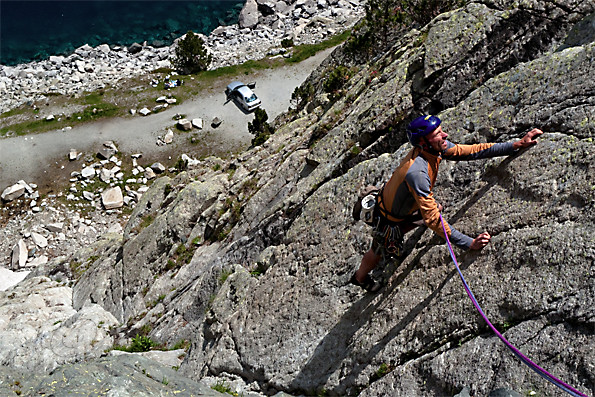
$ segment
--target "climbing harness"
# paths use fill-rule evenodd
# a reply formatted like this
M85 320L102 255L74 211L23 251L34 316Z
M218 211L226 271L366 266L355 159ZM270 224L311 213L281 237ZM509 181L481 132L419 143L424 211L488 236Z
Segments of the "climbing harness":
M582 393L571 386L558 379L542 368L533 362L515 347L494 327L485 314L471 291L459 267L457 260L446 232L445 224L441 214L440 215L440 219L447 243L448 249L451 257L454 263L468 295L476 308L484 320L492 330L513 353L523 362L539 375L555 385L569 394L578 397L588 397L587 395Z

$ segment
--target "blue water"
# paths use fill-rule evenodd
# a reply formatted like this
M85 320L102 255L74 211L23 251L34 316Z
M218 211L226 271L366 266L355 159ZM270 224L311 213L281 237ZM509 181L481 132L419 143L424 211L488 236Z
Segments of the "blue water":
M176 38L190 30L208 35L216 26L235 24L245 0L196 0L192 1L172 0L90 0L86 1L0 0L0 64L13 65L47 58L51 55L67 55L83 44L88 44L94 47L100 44L129 45L135 42L141 43L146 41L151 45L158 46L169 45Z

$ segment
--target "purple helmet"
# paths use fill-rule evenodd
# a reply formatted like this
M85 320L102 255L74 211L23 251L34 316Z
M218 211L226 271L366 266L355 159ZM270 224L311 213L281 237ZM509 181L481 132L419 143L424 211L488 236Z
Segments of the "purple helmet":
M438 117L431 115L425 115L419 117L415 119L408 125L407 130L407 136L409 140L412 145L418 145L421 138L431 133L441 125L441 121Z

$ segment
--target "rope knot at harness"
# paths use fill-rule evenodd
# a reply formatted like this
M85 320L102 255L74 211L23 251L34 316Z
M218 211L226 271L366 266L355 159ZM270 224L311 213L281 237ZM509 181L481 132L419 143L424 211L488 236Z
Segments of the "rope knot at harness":
M445 223L440 213L440 219L446 240L449 253L455 265L459 275L462 281L467 294L482 317L487 324L503 343L524 363L539 375L564 391L573 396L580 397L589 397L586 395L571 386L560 380L533 362L508 341L493 325L489 320L481 308L478 302L471 291L461 271L446 231Z

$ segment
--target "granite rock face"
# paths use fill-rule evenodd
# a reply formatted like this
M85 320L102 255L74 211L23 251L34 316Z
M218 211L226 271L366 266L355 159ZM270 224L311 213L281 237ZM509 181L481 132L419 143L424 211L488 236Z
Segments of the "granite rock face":
M434 194L444 206L444 218L471 237L488 230L493 241L480 252L456 251L463 274L489 319L509 340L542 367L586 394L595 393L595 282L595 147L592 115L595 109L594 41L585 31L595 7L583 1L509 3L493 1L472 2L463 8L439 16L426 26L403 34L388 52L370 64L354 64L341 94L331 99L323 91L325 79L349 55L339 48L308 81L315 92L309 104L274 121L276 132L264 144L230 160L205 159L174 178L159 177L138 203L123 234L92 248L97 258L73 285L73 311L95 304L112 313L121 324L117 337L123 339L148 328L150 337L169 346L184 338L192 343L179 372L193 380L219 379L234 383L246 395L318 395L403 396L494 395L501 389L522 395L558 396L560 391L519 362L491 332L468 299L442 240L423 227L406 234L404 257L382 263L374 274L386 283L380 292L370 295L347 283L370 244L370 227L352 220L351 205L361 185L385 182L409 149L404 132L407 123L422 112L437 113L452 141L461 143L502 142L517 139L534 126L545 130L539 144L509 157L471 162L442 162ZM36 271L55 279L59 275L49 263Z
M41 375L5 370L0 370L0 392L4 395L23 395L27 396L42 395L67 396L76 394L95 395L134 396L145 397L161 395L220 397L227 394L217 392L204 383L195 382L180 375L173 369L164 366L153 360L134 354L105 357L92 360L83 364L75 364L65 365L46 375Z

